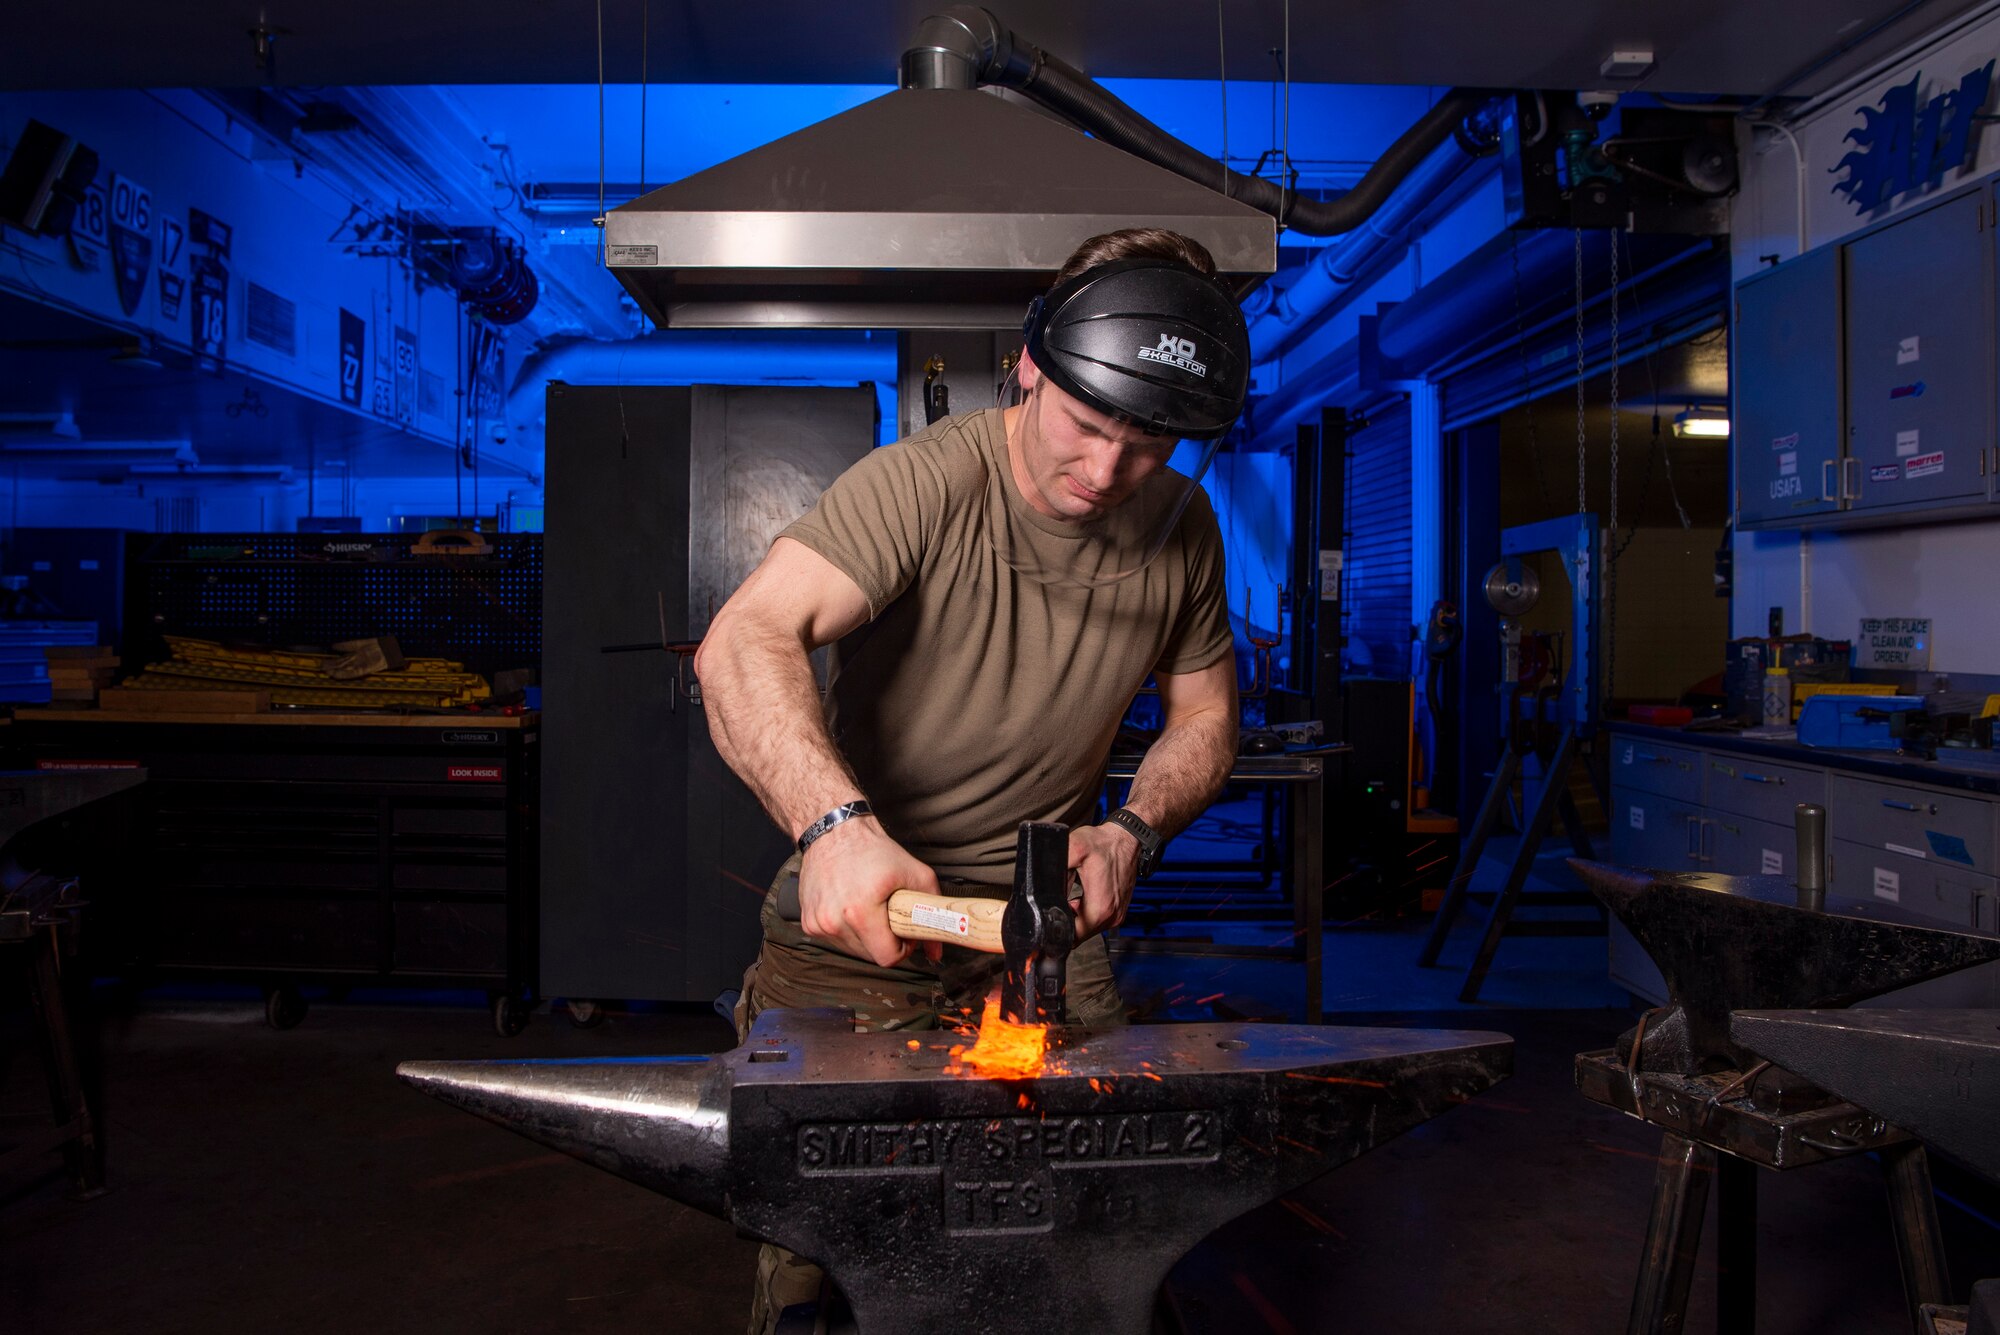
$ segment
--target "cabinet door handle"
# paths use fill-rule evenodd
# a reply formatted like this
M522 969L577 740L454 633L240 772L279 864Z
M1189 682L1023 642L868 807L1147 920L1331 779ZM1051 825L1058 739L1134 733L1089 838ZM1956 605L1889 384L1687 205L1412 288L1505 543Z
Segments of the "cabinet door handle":
M1830 486L1829 482L1831 471L1835 466L1837 460L1822 460L1822 467L1820 493L1817 499L1824 503L1836 503L1838 498L1829 494Z
M1914 813L1926 813L1926 808L1924 804L1905 802L1882 798L1881 803L1884 807ZM1927 814L1936 814L1937 810L1935 804L1930 804Z
M1786 781L1781 775L1777 777L1746 773L1741 777L1746 781L1761 784L1775 784L1782 787Z
M1689 860L1700 861L1701 835L1702 821L1698 817L1689 816L1684 818L1687 822L1688 836L1686 854Z
M1654 753L1640 751L1635 753L1635 758L1650 763L1667 763L1667 757Z
M1848 457L1840 460L1840 500L1844 502L1861 499L1859 487L1860 475L1859 467L1860 462L1859 458ZM1848 485L1849 466L1853 465L1855 485L1851 492Z

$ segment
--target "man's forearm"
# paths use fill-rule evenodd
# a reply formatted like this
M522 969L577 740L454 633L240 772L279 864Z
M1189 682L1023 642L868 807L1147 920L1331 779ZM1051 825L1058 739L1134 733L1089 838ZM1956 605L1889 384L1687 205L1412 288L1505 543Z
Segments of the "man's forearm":
M827 732L819 692L804 645L792 634L739 619L724 635L711 634L698 657L697 666L712 737L722 758L751 788L768 813L792 837L839 804L863 794Z
M1234 708L1216 708L1171 723L1148 750L1134 780L1125 805L1166 838L1172 838L1201 814L1222 790L1236 753L1237 723Z

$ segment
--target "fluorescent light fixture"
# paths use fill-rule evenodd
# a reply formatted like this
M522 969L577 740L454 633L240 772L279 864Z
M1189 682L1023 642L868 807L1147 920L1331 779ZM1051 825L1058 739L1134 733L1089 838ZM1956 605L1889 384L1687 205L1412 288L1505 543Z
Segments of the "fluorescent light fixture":
M1676 415L1672 424L1675 436L1691 438L1725 439L1730 438L1731 428L1729 417L1720 411L1691 408Z

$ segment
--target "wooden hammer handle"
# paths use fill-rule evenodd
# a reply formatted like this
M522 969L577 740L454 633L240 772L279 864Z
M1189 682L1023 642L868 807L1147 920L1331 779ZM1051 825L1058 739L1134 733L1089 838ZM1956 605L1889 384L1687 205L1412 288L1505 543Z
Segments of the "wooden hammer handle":
M892 894L887 904L892 932L901 939L917 941L933 940L963 946L988 953L1003 953L1000 927L1006 900L979 896L930 894L900 888ZM780 885L777 901L778 915L786 921L798 922L802 919L796 877L785 879Z
M1006 900L979 897L935 895L908 890L896 890L887 903L892 932L900 938L913 941L935 941L963 946L987 953L1002 953L1001 921Z

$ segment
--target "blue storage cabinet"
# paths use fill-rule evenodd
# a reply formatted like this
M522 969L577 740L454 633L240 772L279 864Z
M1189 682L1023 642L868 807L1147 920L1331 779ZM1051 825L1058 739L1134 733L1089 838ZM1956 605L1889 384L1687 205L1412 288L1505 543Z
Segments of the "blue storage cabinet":
M1994 389L1992 240L1988 235L1988 192L1983 189L1951 198L1865 234L1845 247L1848 455L1843 490L1851 510L1903 511L1985 500L1989 485L1986 450L1993 436Z
M1844 449L1841 373L1841 256L1837 247L1810 252L1742 283L1736 291L1732 381L1735 390L1733 437L1735 507L1742 526L1786 526L1839 509L1837 475Z

